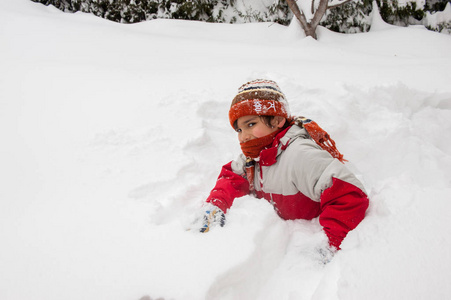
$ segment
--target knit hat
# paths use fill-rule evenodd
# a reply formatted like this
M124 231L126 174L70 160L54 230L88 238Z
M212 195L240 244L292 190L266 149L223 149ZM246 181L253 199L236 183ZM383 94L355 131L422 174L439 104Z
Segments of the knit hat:
M268 116L280 116L286 118L290 118L289 106L284 94L282 92L276 82L270 80L258 79L249 82L241 86L238 90L238 94L234 98L229 113L229 120L232 127L234 126L235 121L241 117L249 115Z

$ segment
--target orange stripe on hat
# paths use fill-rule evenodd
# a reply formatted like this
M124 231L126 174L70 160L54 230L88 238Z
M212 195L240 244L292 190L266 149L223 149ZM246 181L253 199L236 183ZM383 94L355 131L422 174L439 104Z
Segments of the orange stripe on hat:
M280 116L286 118L290 116L288 105L284 95L277 84L273 80L258 79L248 82L240 87L237 94L234 98L229 113L229 120L232 127L238 118L248 115L269 116Z
M234 127L234 122L241 117L250 115L267 116L281 116L288 119L288 114L283 103L275 100L253 99L249 100L245 100L237 103L232 106L229 111L229 118L231 126Z

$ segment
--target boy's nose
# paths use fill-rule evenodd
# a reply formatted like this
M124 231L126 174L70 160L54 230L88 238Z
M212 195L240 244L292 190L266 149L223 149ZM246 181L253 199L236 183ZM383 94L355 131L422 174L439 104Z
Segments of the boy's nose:
M251 140L251 135L249 133L245 133L243 132L240 137L240 143L243 143L248 141Z

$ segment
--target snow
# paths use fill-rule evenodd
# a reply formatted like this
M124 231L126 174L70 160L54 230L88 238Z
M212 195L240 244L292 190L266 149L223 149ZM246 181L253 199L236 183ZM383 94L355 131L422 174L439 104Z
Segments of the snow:
M411 4L415 3L417 9L419 9L423 8L426 3L426 0L398 0L398 6L402 7L408 5L406 4Z
M275 1L273 0L259 0L249 1L238 0L235 4L235 9L238 11L244 12L249 11L266 11L269 6L275 3Z
M373 1L372 3L371 22L370 32L385 30L386 29L392 29L396 26L387 23L383 20L381 15L380 14L376 1Z
M427 25L431 26L433 28L437 28L439 24L443 24L447 22L451 22L451 3L449 2L448 2L444 10L439 12L432 13L432 15L430 12L426 12L426 19ZM442 30L445 31L446 33L446 30Z
M297 1L298 6L301 12L303 12L305 16L307 21L309 21L313 19L314 14L312 11L312 0L299 0L301 1ZM315 2L315 8L316 10L319 4L319 1L317 2Z
M288 27L268 23L231 25L169 20L158 20L131 25L118 24L83 13L70 14L26 0L0 1L0 133L2 140L0 163L0 300L34 299L139 299L143 296L168 299L445 299L451 292L449 282L451 234L451 85L451 37L416 26L403 28L378 23L370 33L350 35L337 34L320 27L317 41L303 36L295 21ZM239 145L227 119L229 104L240 85L255 78L274 79L287 96L292 112L312 118L330 133L371 196L371 205L363 222L347 236L339 253L326 266L321 264L317 250L326 242L318 221L282 221L267 202L249 197L238 199L227 215L227 226L202 234L189 229L199 207L213 186L222 165L239 155Z

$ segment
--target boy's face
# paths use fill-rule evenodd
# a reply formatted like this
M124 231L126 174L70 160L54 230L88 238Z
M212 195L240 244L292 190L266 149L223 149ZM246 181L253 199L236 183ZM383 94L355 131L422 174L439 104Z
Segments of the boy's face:
M285 118L275 117L270 127L258 116L252 115L248 115L250 116L246 116L240 117L237 121L237 126L236 131L238 135L239 142L242 143L258 138L263 137L272 133L276 131L283 126L285 122ZM280 120L283 119L283 122Z

